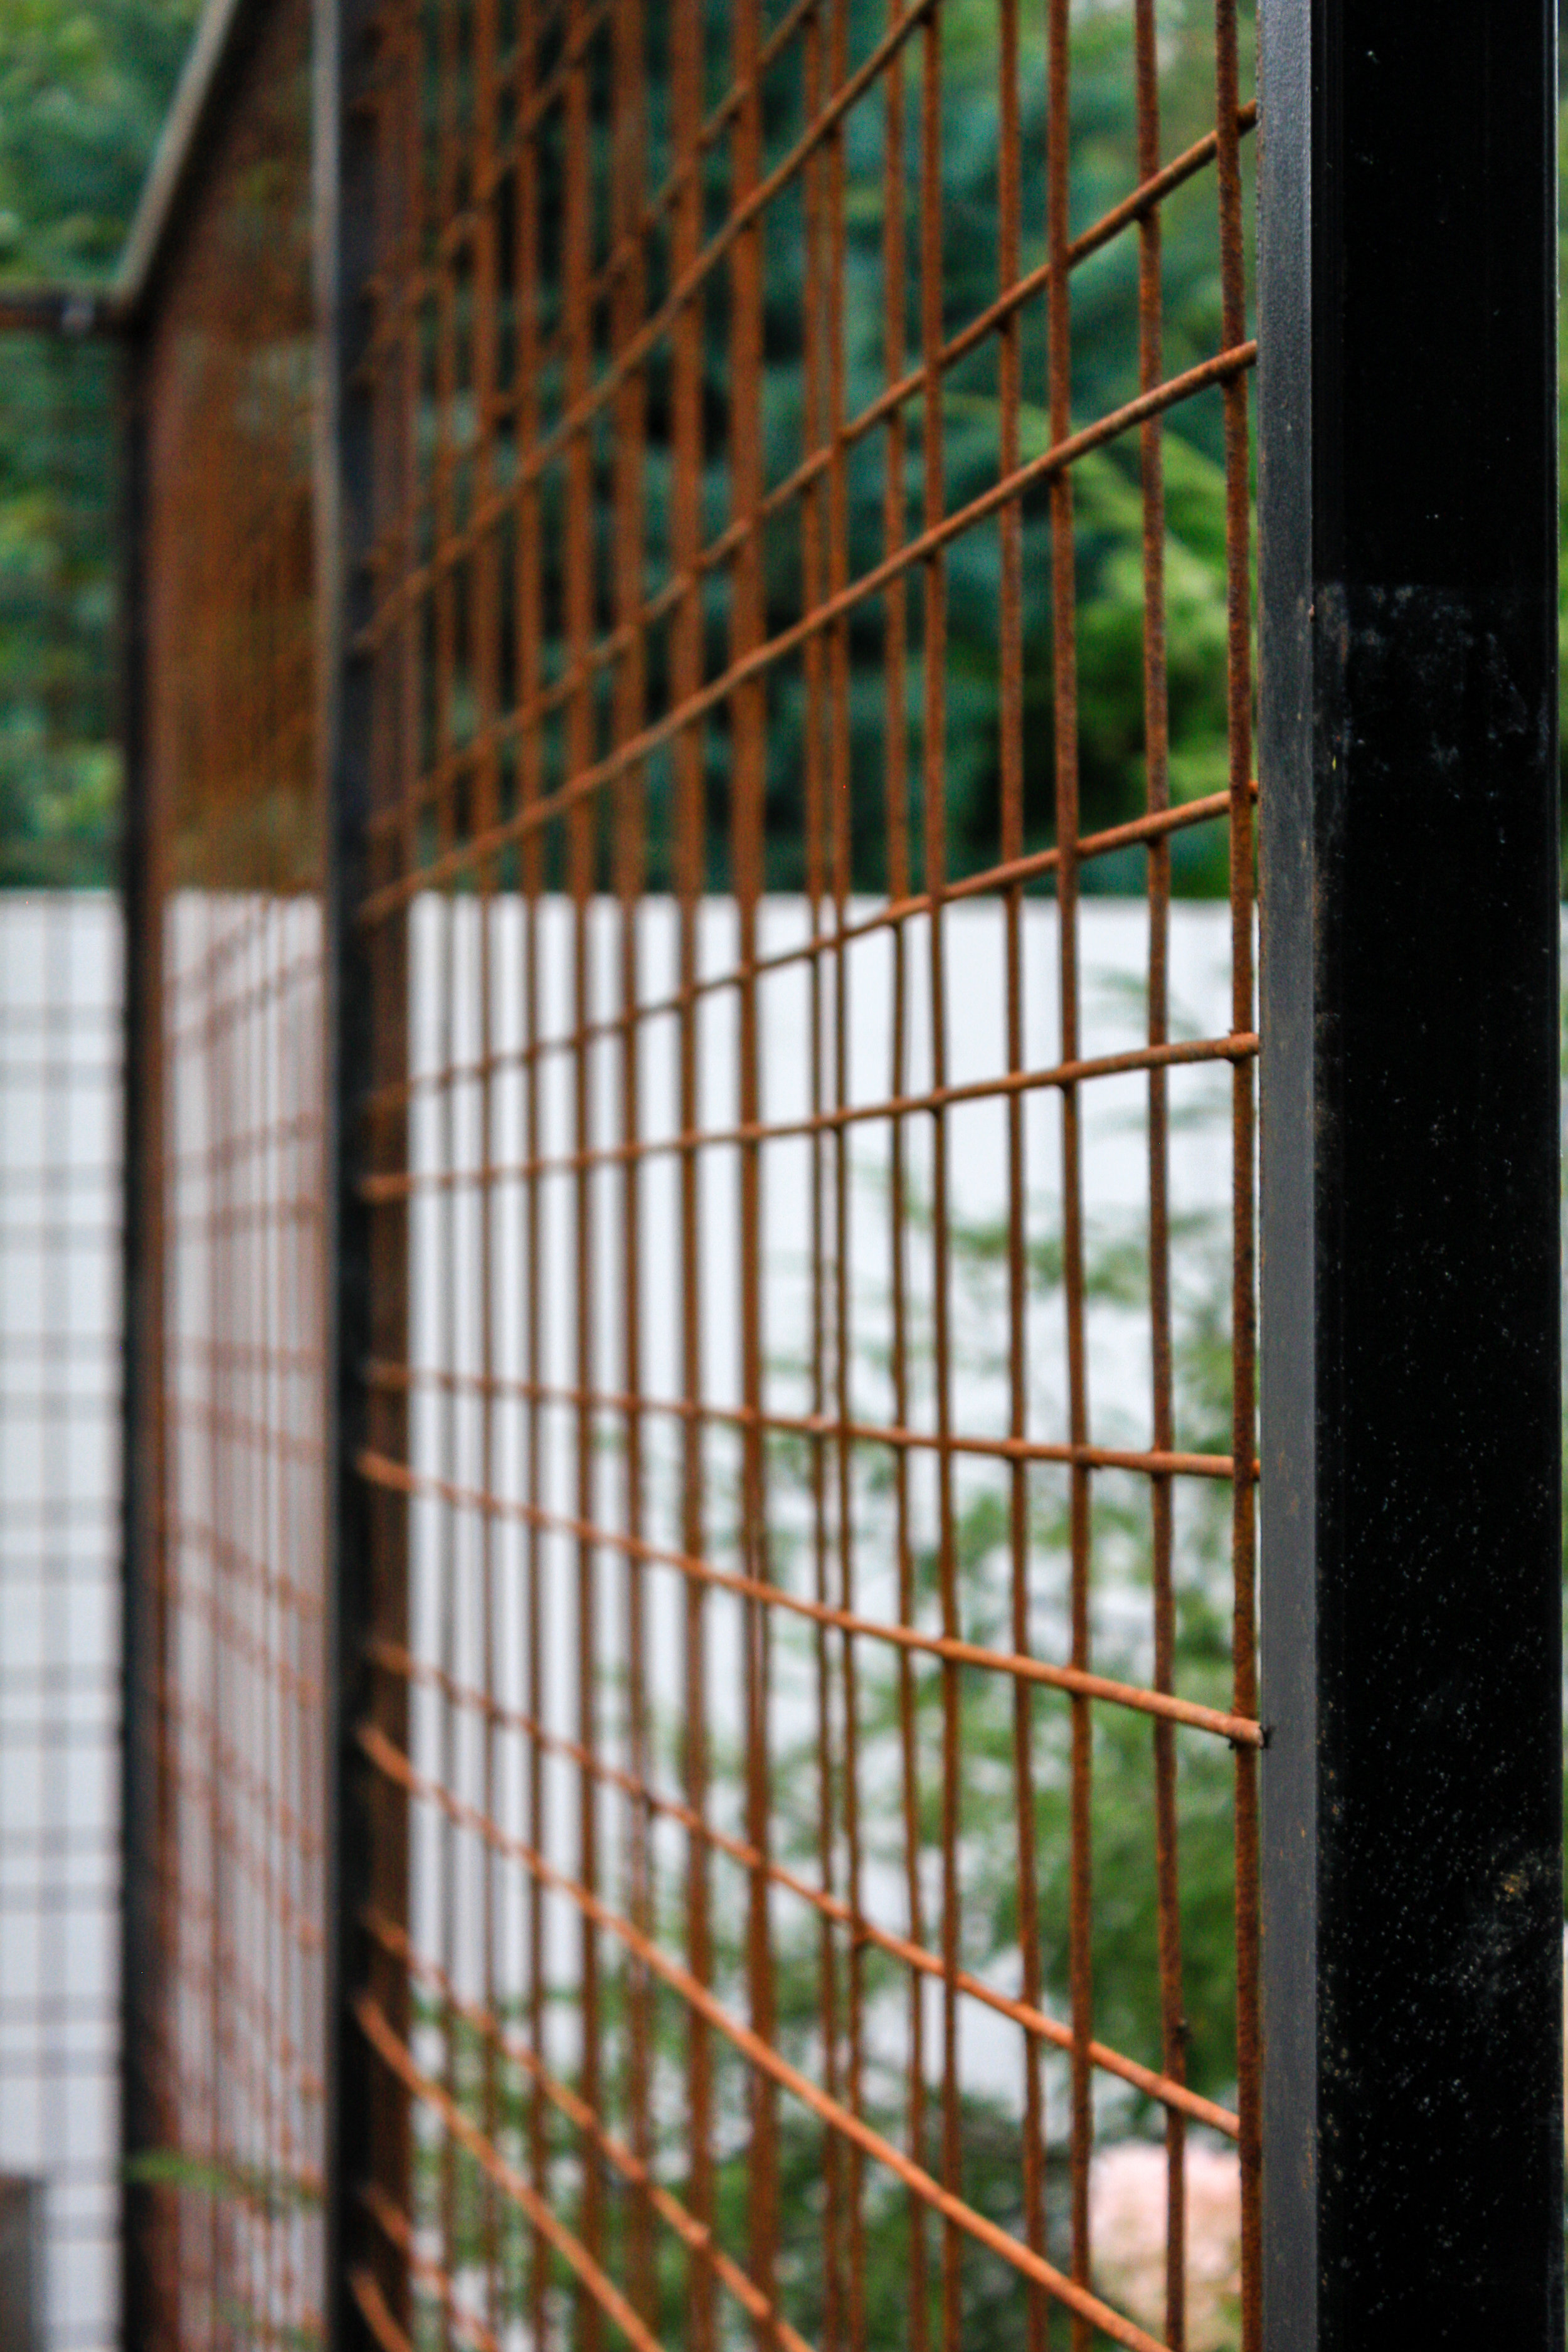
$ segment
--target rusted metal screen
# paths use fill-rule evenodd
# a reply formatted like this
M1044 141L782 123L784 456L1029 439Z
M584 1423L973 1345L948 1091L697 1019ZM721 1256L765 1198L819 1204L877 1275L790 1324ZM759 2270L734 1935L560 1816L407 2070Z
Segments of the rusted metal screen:
M374 997L364 1152L374 1337L360 1463L376 1562L360 1767L378 1793L356 2013L376 2134L353 2290L378 2342L894 2345L1257 2343L1253 1259L1254 956L1244 167L1251 115L1237 11L955 0L387 5L371 19L377 223L360 386L374 454L370 616L351 654L374 674L370 881L353 917ZM1139 2137L1159 2180L1134 2260L1106 2158ZM1229 905L1189 922L1172 888L1208 876ZM1200 2211L1216 2183L1237 2201L1226 2249ZM1125 681L1120 738L1095 698L1110 665Z
M310 261L308 5L270 10L162 259L145 339L132 361L144 424L140 617L145 632L145 905L136 1052L143 1095L145 1246L155 1266L136 1340L143 1386L143 1530L131 1569L145 1584L133 1726L147 1816L134 1827L142 1865L153 1878L139 2106L130 2141L146 2339L196 2344L301 2341L320 2327L324 1767L321 1722L324 1605L321 868L312 529L314 318Z

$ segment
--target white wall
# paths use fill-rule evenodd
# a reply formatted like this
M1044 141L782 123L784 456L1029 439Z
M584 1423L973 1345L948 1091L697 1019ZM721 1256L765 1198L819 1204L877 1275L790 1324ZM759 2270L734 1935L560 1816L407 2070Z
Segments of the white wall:
M107 2347L114 2334L118 1829L119 1285L121 922L116 903L106 894L0 893L0 2170L45 2177L47 2342L52 2347Z
M107 2345L111 2324L116 1820L119 914L109 898L0 898L0 2168L49 2173L51 2344ZM430 1188L432 1174L479 1166L481 1088L473 1082L418 1094L411 1124L413 1359L426 1370L480 1369L482 1226L474 1187ZM490 917L491 1054L490 1370L505 1381L526 1371L522 1185L504 1173L524 1157L522 909L502 899ZM790 1138L763 1151L763 1300L767 1402L792 1412L808 1404L810 1144ZM481 1041L479 926L474 903L429 901L414 910L411 1061L416 1076L477 1056ZM414 1509L413 1612L416 1651L480 1680L480 1519ZM887 1327L886 1126L851 1130L847 1202L850 1316L858 1414L890 1418L889 1392L874 1360ZM955 1082L993 1074L1005 1063L1003 929L998 908L975 902L947 915L947 1074ZM700 1329L705 1398L740 1402L738 1152L718 1147L702 1154ZM1081 910L1083 1053L1140 1043L1146 914L1139 903L1091 900ZM1092 1234L1137 1221L1145 1197L1144 1077L1133 1075L1085 1089L1084 1195ZM643 1163L641 1286L645 1393L679 1393L679 1163L660 1155ZM1225 1210L1231 1183L1224 1066L1172 1073L1173 1207L1179 1216ZM1140 1315L1099 1308L1089 1318L1092 1434L1107 1443L1148 1443L1148 1373ZM805 966L767 977L758 992L764 1120L796 1119L811 1108L811 1015ZM870 1102L890 1090L891 950L876 933L847 954L845 1100ZM1228 1026L1228 914L1220 907L1182 905L1173 912L1172 1001L1177 1033L1213 1034ZM545 1181L541 1307L548 1382L575 1381L575 1183L568 1171ZM593 1176L593 1380L611 1391L624 1381L623 1177L611 1167ZM416 1819L415 1935L471 1981L478 1970L479 1882L471 1840L458 1861L453 1922L443 1930L438 1842L426 1812ZM994 1100L948 1114L952 1214L977 1223L1005 1207L1005 1115ZM550 1727L575 1730L575 1545L557 1533L542 1544L551 1607L542 1663ZM479 1408L427 1388L416 1396L411 1432L414 1466L478 1486L486 1475ZM526 1700L521 1527L503 1521L493 1536L493 1692L515 1706ZM1023 929L1026 1060L1055 1061L1058 1033L1055 908L1032 905ZM737 1117L735 998L720 991L700 1014L700 1122L711 1129ZM1059 1099L1048 1089L1026 1097L1026 1187L1034 1237L1048 1236L1059 1214ZM680 1579L654 1570L647 1578L655 1710L667 1721L679 1704ZM1065 1430L1060 1311L1053 1294L1031 1314L1031 1429L1045 1437ZM542 908L538 946L543 1033L559 1038L572 1027L573 917L558 901ZM677 1025L669 1017L645 1024L639 1068L644 1137L669 1138L677 1122ZM739 1727L738 1609L720 1595L710 1608L710 1707L721 1737ZM663 999L676 985L677 910L650 900L638 918L638 1001ZM447 1750L437 1709L423 1696L415 1708L416 1753L479 1799L479 1746L469 1719ZM931 1083L929 941L910 924L906 1091ZM596 1637L607 1717L623 1654L624 1565L606 1551L597 1564ZM679 1542L675 1422L650 1420L647 1536ZM710 1556L735 1564L734 1443L720 1434L708 1448ZM575 1511L574 1416L556 1407L543 1415L542 1504ZM589 916L590 998L603 1018L619 1009L619 913L605 903ZM523 1497L525 1413L515 1399L494 1411L489 1477L502 1496ZM955 1376L954 1425L1001 1433L1007 1401L993 1370L969 1362ZM540 1150L547 1157L573 1148L572 1062L558 1053L543 1065ZM619 1046L611 1037L589 1055L592 1142L618 1134ZM577 1775L563 1763L547 1774L554 1859L575 1866ZM713 901L700 910L700 965L717 972L734 961L733 909ZM971 2083L1012 2064L1012 2044L978 2012L963 2061ZM931 1251L917 1219L909 1240L912 1327L929 1327ZM805 935L805 902L776 898L762 911L764 954ZM608 1444L594 1457L595 1513L619 1524L622 1457ZM859 1607L889 1607L890 1561L871 1542L861 1548ZM784 1674L774 1719L781 1742L802 1732L810 1702ZM515 1872L501 1917L503 1975L516 1981L521 1913ZM907 1122L910 1183L930 1192L930 1120ZM576 1924L557 1904L550 1937L557 1966L571 1968ZM830 999L824 999L824 1098L836 1093ZM509 1769L501 1813L521 1830L521 1773ZM910 1419L931 1426L931 1386L917 1374ZM1047 1648L1060 1607L1042 1588L1038 1634ZM899 1926L896 1888L871 1885L868 1896ZM26 1901L43 1871L56 1904L46 1916ZM607 1876L615 1876L616 1809L605 1806ZM931 1491L917 1474L914 1507L930 1516ZM184 1210L199 1225L204 1204L187 1184Z

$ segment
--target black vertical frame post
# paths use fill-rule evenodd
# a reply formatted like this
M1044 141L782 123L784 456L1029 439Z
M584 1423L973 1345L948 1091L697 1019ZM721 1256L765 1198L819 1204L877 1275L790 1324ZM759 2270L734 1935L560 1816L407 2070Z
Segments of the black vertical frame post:
M121 2337L127 2348L151 2346L166 2333L167 2315L159 2307L152 2241L156 2192L138 2168L161 2144L157 2066L163 1990L159 1912L162 1878L163 1758L160 1730L163 1626L159 1567L163 1476L161 1431L163 1273L157 1171L162 1118L161 972L162 919L148 756L147 372L144 337L132 331L122 341L119 365L120 723L122 759L120 887L123 929L121 1199L121 1948L120 1958Z
M313 11L313 197L321 336L316 487L322 771L325 803L326 1142L329 1409L333 1422L327 1499L328 1647L327 2118L325 2240L327 2342L339 2352L377 2342L372 2315L407 2335L406 2263L368 2216L364 2192L373 2181L406 2201L395 2145L405 2137L354 2014L354 2000L374 1975L363 1922L367 1905L387 1886L382 1806L357 1743L356 1728L371 1713L365 1643L379 1623L375 1530L356 1458L366 1439L365 1368L376 1338L372 1220L360 1186L365 1162L366 1107L377 1064L375 972L356 912L365 894L368 817L372 802L372 674L360 640L368 614L373 479L370 404L358 364L365 339L374 230L374 137L370 89L372 0L315 0Z
M1552 0L1261 0L1260 345L1261 884L1263 911L1262 1642L1266 2352L1563 2345L1554 54Z

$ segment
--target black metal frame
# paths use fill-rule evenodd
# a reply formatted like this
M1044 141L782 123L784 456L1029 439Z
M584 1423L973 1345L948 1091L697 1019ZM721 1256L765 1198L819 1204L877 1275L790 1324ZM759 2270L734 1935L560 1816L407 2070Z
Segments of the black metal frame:
M353 2007L374 1970L363 1911L374 1894L378 1791L354 1736L374 1707L364 1645L380 1621L370 1494L355 1465L367 1434L363 1369L375 1338L371 1215L359 1188L365 1151L364 1101L374 1082L376 977L356 911L365 893L366 822L372 802L371 669L357 644L368 614L371 581L363 559L373 535L372 420L358 362L369 321L365 290L374 262L374 116L369 99L371 0L314 0L313 126L321 373L316 499L324 791L328 819L326 927L328 1250L335 1468L328 1557L328 1911L326 2226L327 2342L342 2350L374 2346L367 2300L405 2334L411 2322L405 2270L365 2213L364 2185L398 2168L387 2147L400 2131Z
M1260 607L1262 615L1265 2340L1268 2351L1563 2344L1554 10L1551 0L1264 0L1260 221Z
M153 2194L135 2167L161 2143L152 2057L158 1958L157 1904L160 1870L160 1768L154 1709L160 1628L154 1572L162 1475L151 1396L162 1375L154 1339L161 1319L161 1269L149 1220L162 1084L149 1048L159 983L150 962L156 933L156 892L147 790L145 614L142 595L147 416L144 352L139 340L126 341L121 362L122 808L120 889L124 915L122 1307L121 1898L120 2075L121 2332L127 2348L153 2344L161 2332L147 2242Z

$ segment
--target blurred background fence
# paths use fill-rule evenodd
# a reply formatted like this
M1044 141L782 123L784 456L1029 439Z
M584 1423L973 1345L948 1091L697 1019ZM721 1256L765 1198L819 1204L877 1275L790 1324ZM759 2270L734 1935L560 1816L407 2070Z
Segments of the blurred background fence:
M100 2346L112 2339L117 2307L120 1617L121 1040L122 946L119 907L107 891L52 889L0 897L0 2170L37 2200L34 2301L50 2346ZM26 2235L7 2212L5 2261L16 2315L26 2299L17 2278Z

